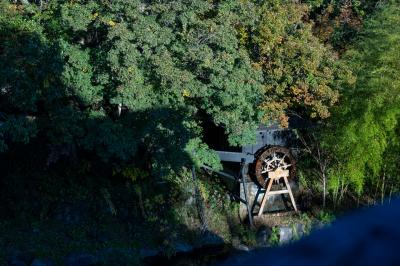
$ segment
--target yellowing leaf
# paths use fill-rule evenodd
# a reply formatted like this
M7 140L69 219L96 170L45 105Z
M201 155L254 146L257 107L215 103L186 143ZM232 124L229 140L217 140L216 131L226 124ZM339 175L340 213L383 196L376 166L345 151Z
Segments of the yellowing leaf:
M107 23L109 26L114 27L117 23L111 20L110 19Z
M92 20L95 20L99 15L99 13L97 12L93 14L92 15Z
M12 4L8 6L9 9L15 11L19 8L18 7L16 4Z
M183 97L190 97L190 92L186 89L184 89L182 93Z

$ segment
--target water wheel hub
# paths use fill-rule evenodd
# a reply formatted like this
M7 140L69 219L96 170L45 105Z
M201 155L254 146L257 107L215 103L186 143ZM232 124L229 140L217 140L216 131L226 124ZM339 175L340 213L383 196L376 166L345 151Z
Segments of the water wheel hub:
M267 182L269 177L273 172L281 170L289 170L289 179L294 179L295 175L296 166L296 162L294 158L289 149L279 146L273 146L261 152L257 157L255 164L255 175L258 182L262 187L266 187Z

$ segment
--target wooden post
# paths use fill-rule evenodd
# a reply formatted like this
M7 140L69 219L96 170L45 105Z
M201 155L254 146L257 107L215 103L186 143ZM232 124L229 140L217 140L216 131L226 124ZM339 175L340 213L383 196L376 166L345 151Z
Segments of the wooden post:
M268 198L271 187L272 187L273 181L272 179L269 179L267 188L263 197L262 200L258 215L258 216L262 215L264 208Z
M249 221L250 227L254 227L253 219L249 204L248 197L246 181L247 169L245 168L249 166L247 165L246 164L246 160L243 158L242 157L241 164L240 174L239 179L241 176L241 180L243 185L244 194L246 205Z
M284 176L283 178L285 182L286 188L287 186L288 193L291 199L292 205L295 211L297 212L297 208L293 194L291 190L291 188L287 178L287 176Z

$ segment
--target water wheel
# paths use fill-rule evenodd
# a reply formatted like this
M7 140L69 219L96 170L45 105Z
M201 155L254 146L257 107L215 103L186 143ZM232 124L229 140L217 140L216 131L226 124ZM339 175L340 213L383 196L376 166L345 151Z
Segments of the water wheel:
M289 179L294 179L295 175L296 166L296 162L294 158L289 149L279 146L273 146L262 151L257 157L255 165L255 175L258 182L261 186L265 188L267 184L269 174L267 173L276 171L279 168L283 170L289 170Z

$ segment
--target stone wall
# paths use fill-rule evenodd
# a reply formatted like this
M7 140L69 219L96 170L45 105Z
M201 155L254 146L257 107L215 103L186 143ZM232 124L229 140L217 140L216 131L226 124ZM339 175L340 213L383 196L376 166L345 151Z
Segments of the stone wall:
M259 211L259 206L261 205L261 201L265 190L260 188L258 185L251 180L247 179L247 181L245 184L247 189L249 204L253 214L257 214ZM270 196L268 200L264 209L265 212L281 212L289 210L292 210L288 193L283 195L274 195ZM247 218L247 209L245 204L241 202L239 210L240 214L240 218L243 220ZM291 188L296 197L296 193L298 190L298 185L294 182L290 182ZM245 198L244 191L244 187L242 183L240 185L240 196L243 200ZM282 198L285 197L285 200Z

